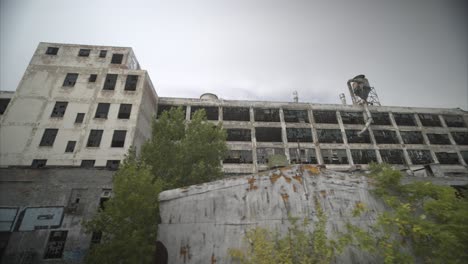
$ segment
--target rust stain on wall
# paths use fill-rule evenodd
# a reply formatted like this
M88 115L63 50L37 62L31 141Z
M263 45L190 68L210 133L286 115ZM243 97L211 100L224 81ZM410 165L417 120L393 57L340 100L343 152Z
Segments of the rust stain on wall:
M297 192L296 184L295 186L293 183L293 191L296 192Z
M302 177L300 175L296 175L292 177L294 178L292 179L294 179L300 183L301 185L302 183Z
M270 176L270 180L273 185L274 183L282 176L277 174L273 174Z
M310 165L305 165L302 167L306 170L310 172L309 173L316 175L320 174L320 169L318 167Z
M258 188L255 184L256 180L255 177L250 178L248 180L249 186L248 191L255 190L259 189Z
M216 264L217 260L216 262L216 258L214 254L214 252L211 257L211 264Z
M326 190L320 190L320 195L323 197L321 198L326 198L327 194Z
M289 195L286 193L282 193L281 196L284 202L287 202L289 198Z

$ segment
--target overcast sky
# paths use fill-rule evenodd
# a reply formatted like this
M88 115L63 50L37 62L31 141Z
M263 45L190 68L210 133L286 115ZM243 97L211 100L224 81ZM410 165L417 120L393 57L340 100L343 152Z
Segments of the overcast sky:
M300 101L319 103L339 103L339 93L345 92L350 103L345 81L359 74L364 73L376 89L383 105L439 107L468 109L468 0L425 0L293 1L217 0L169 1L104 1L0 0L0 90L15 90L39 41L132 47L143 69L148 71L159 96L180 97L198 97L205 92L212 92L225 99L292 101L292 92L297 89Z

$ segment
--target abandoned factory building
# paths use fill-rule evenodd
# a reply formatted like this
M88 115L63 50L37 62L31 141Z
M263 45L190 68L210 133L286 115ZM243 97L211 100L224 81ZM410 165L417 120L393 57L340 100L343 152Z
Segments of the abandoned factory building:
M15 92L0 92L0 250L2 263L39 263L53 259L67 263L81 263L92 243L99 243L101 233L86 234L80 222L89 219L112 194L112 174L132 146L139 152L142 144L151 136L151 121L160 117L162 112L173 107L183 107L188 122L197 109L205 109L209 122L220 123L226 129L229 151L223 162L225 176L240 176L238 180L271 169L273 156L281 156L287 164L310 164L325 168L333 175L363 169L371 162L386 162L413 175L423 172L427 176L451 179L448 183L466 184L468 157L468 112L458 109L422 108L382 106L365 76L360 75L348 81L352 104L339 104L320 104L301 102L241 101L220 99L216 94L207 93L198 98L171 98L158 96L147 72L141 68L131 48L49 43L40 42ZM163 224L167 225L161 235L164 243L170 241L170 230L179 228L166 222L183 208L181 190L161 196L163 207L170 211L162 212ZM165 206L173 195L179 209ZM182 233L174 231L179 242L188 243ZM215 254L219 261L222 254L219 249L202 256ZM204 186L210 188L229 183L218 182ZM167 245L170 257L174 257L173 246ZM288 206L295 210L292 198ZM220 234L213 231L212 235L219 239ZM232 194L226 191L226 202ZM182 260L170 259L171 264ZM272 217L280 217L275 210ZM235 183L235 178L229 178L230 183ZM198 190L188 194L198 195Z

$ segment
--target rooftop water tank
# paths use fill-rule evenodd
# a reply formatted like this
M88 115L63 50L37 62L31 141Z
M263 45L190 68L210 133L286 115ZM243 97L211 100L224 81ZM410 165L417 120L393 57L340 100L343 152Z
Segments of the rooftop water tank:
M201 95L200 98L200 99L209 100L218 100L218 99L217 95L216 95L212 93L205 93Z

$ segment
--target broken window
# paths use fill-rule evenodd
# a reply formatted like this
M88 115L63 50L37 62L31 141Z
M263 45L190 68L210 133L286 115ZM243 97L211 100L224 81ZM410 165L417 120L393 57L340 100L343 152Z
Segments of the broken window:
M83 113L77 113L75 121L75 123L82 123L84 119L85 114Z
M322 149L321 152L323 159L324 163L327 164L348 164L348 159L347 155L346 150L342 149Z
M399 149L381 149L380 151L381 157L383 162L390 164L405 164L404 155L403 151Z
M363 112L341 112L341 117L344 125L345 124L364 124Z
M464 162L468 164L468 151L462 151L460 152L463 158L463 160L466 161Z
M0 115L3 115L11 99L7 98L0 98Z
M130 117L132 106L132 104L120 104L118 115L118 119L129 119Z
M139 76L137 75L128 75L126 81L124 90L129 91L135 91L137 86Z
M468 145L468 132L451 132L452 135L455 142L459 145Z
M313 111L314 121L317 123L338 124L336 113L335 111Z
M121 64L123 59L123 54L114 54L112 55L111 64Z
M88 138L87 147L99 147L100 145L101 140L103 132L103 130L91 130Z
M459 164L459 160L458 155L457 153L438 152L435 153L440 164Z
M165 111L169 111L173 108L182 107L182 109L184 113L184 118L185 116L186 110L186 106L169 105L158 105L157 118L159 118Z
M118 75L116 74L107 74L106 77L104 84L103 90L114 90L116 85Z
M251 141L251 130L249 129L227 129L227 141Z
M41 140L39 146L53 146L56 136L58 132L58 129L45 129Z
M31 168L41 168L46 166L47 160L48 159L35 159L32 161Z
M285 122L296 123L309 123L308 112L307 110L289 110L285 109L283 110L284 118Z
M450 115L444 115L443 117L447 126L450 127L466 127L465 123L462 116Z
M257 148L256 153L257 151L257 163L260 164L268 164L269 159L271 156L278 155L285 155L285 152L283 148Z
M372 162L377 162L377 159L376 154L374 150L364 149L352 149L351 152L354 164L368 164Z
M191 109L191 117L192 119L194 114L197 110L204 109L206 114L207 120L218 120L219 114L218 116L219 108L217 107L208 107L198 106L192 106Z
M372 120L373 118L372 124L375 125L391 125L391 122L388 113L374 112L372 112L371 114Z
M88 80L90 82L96 82L97 76L97 74L91 74Z
M264 122L280 122L279 111L279 109L260 109L256 108L255 110L254 108L254 117L255 121Z
M127 130L114 130L113 136L111 144L111 147L124 147L125 139Z
M100 50L99 57L101 58L105 58L107 54L107 50Z
M110 170L117 170L119 168L120 160L108 160L106 163L106 168Z
M369 132L370 131L366 130L362 133L359 135L357 134L361 131L359 130L347 130L345 131L348 142L349 143L371 143Z
M228 164L249 164L253 163L252 152L251 150L229 150L227 154L227 156L224 160L223 163Z
M416 126L415 120L413 114L399 113L393 113L395 121L398 126Z
M75 148L76 144L76 141L68 141L66 147L65 152L73 152Z
M440 122L439 116L434 114L418 114L420 120L423 126L434 127L440 127L442 126Z
M422 133L419 131L400 131L401 136L404 143L405 144L424 144L424 141Z
M311 148L290 148L289 151L291 164L318 164L315 149Z
M395 131L387 130L374 130L373 133L374 133L374 137L376 141L377 144L399 144L398 139Z
M103 118L107 119L108 114L110 106L110 103L98 103L97 109L95 114L95 118Z
M66 77L63 83L63 86L66 87L73 87L76 83L78 77L78 73L67 73Z
M95 160L82 160L81 163L81 167L84 168L93 168L95 164Z
M52 112L51 115L51 117L63 117L65 113L68 103L69 102L56 102Z
M46 51L46 54L49 55L57 55L59 48L57 47L48 47Z
M341 132L339 129L318 129L317 132L318 137L318 141L321 143L343 143L343 140Z
M250 109L248 108L234 107L223 107L223 120L228 121L250 121Z
M311 129L309 128L286 128L286 130L287 138L288 142L313 142Z
M275 127L257 127L256 129L255 127L256 134L256 138L257 142L282 142L282 137L281 128Z
M408 153L411 160L413 164L417 165L428 164L433 162L433 160L429 150L408 150Z
M450 145L451 143L447 134L440 134L432 133L428 133L427 136L429 140L430 144L441 145Z
M88 57L90 55L90 51L92 50L89 49L80 49L78 55L78 56L83 57Z
M51 231L49 237L47 244L46 249L44 256L44 259L58 259L62 258L62 257L68 232L63 230L61 231Z

